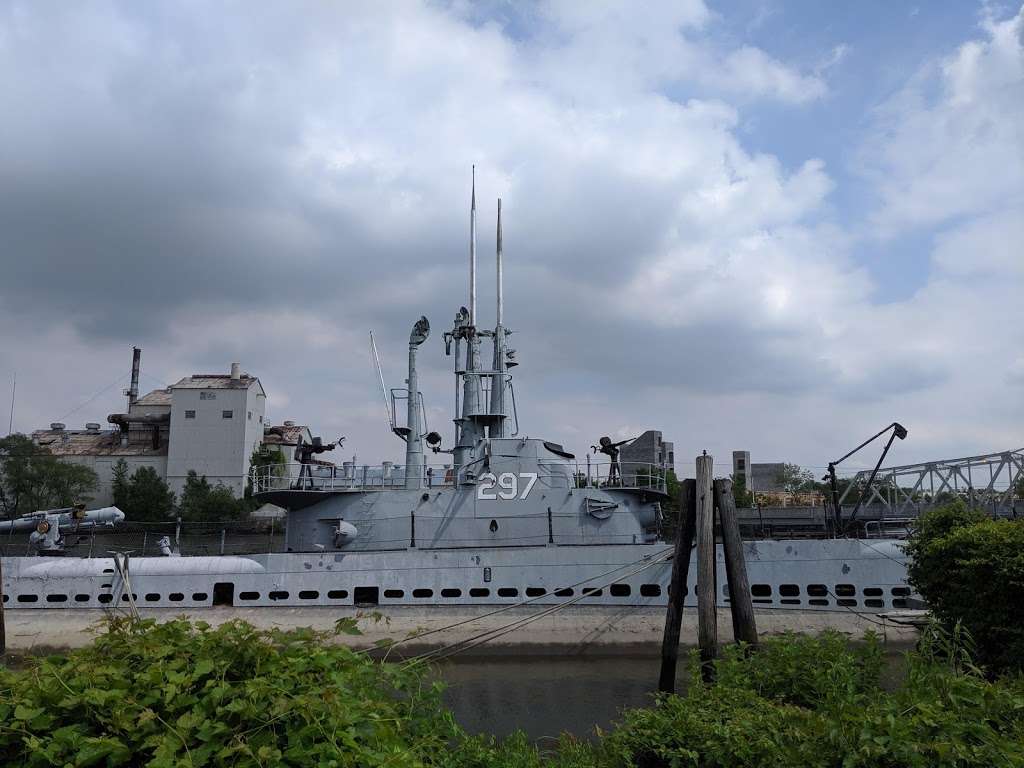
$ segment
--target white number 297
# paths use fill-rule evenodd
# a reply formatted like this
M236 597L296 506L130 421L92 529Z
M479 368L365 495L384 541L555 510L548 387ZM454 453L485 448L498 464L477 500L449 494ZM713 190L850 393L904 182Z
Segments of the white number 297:
M522 473L518 474L509 472L499 474L487 473L481 475L478 487L477 498L481 500L495 500L499 499L510 500L517 498L525 500L538 479L537 473ZM521 480L525 484L521 493L519 491Z

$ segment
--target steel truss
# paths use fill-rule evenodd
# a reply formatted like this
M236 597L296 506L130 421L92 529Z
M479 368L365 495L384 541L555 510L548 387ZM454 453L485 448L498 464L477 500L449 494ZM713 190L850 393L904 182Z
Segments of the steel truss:
M1013 508L1015 486L1024 478L1024 448L975 456L885 468L881 469L870 489L865 489L871 470L859 471L840 497L840 508L849 494L858 488L869 495L864 504L882 505L884 515L902 516L916 512L952 497L962 498L971 505L997 512Z

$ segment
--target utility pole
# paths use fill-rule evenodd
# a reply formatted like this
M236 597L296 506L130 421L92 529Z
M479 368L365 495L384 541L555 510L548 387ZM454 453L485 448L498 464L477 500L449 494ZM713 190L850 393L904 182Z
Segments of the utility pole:
M16 386L16 370L13 374L10 413L8 435L9 437L13 431L13 419L15 406Z

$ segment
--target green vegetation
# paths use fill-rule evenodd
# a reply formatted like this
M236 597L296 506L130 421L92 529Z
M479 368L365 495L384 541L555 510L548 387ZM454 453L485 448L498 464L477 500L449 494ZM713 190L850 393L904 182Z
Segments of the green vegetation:
M989 520L983 512L970 509L960 500L930 511L920 517L907 550L912 560L908 570L909 581L923 597L935 616L949 629L960 622L976 640L977 661L994 672L1024 668L1024 602L1021 598L1024 588L1024 520Z
M816 485L812 473L795 464L785 463L777 474L776 481L783 490L792 494L804 491L811 491L816 490Z
M229 488L220 483L215 486L211 485L205 476L200 476L191 469L186 478L179 505L179 514L182 520L190 522L223 521L238 520L247 510L246 498L237 499Z
M738 508L748 508L754 506L754 498L753 493L746 488L746 482L745 475L741 473L737 473L731 476L733 482L732 491L735 503Z
M0 764L14 766L149 766L153 768L188 766L407 766L436 764L456 731L450 716L440 708L439 692L408 666L376 663L363 654L326 643L326 638L311 631L263 632L237 621L213 630L203 623L114 620L91 647L33 662L24 672L0 672Z
M877 639L853 648L838 633L812 638L790 636L766 640L757 653L733 646L717 664L717 685L702 684L695 656L691 658L691 681L686 695L659 697L650 708L624 712L621 723L592 744L567 737L542 753L522 734L504 740L463 734L440 704L439 686L427 682L425 664L376 662L367 655L329 644L327 636L309 631L260 631L237 621L216 629L178 619L165 624L116 618L91 647L30 662L24 670L0 673L0 764L26 766L380 766L456 768L628 768L766 766L812 768L994 767L1024 765L1024 679L987 680L970 660L970 638L964 630L930 629L917 652L908 656L903 681L881 685L882 653ZM340 621L339 631L354 632L354 619Z
M120 458L113 468L112 493L114 505L124 512L128 520L134 522L165 521L171 516L174 506L175 496L167 484L152 467L139 467L129 478L127 462Z
M58 460L44 447L37 445L27 436L20 434L12 434L0 440L0 514L11 517L43 510L69 507L77 503L89 501L98 483L96 473L90 468L77 464Z

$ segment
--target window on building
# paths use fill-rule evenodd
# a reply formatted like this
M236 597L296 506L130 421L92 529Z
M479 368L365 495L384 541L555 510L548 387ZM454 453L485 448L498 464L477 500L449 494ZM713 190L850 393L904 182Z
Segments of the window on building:
M252 411L248 411L247 414L247 419L250 420L252 419Z
M196 417L196 411L194 410L186 410L185 413L185 418L188 419L195 419Z
M222 418L227 419L229 419L233 418L233 411L231 410L223 410L222 413Z
M745 459L741 458L737 458L737 469L740 470L744 470L745 468Z

